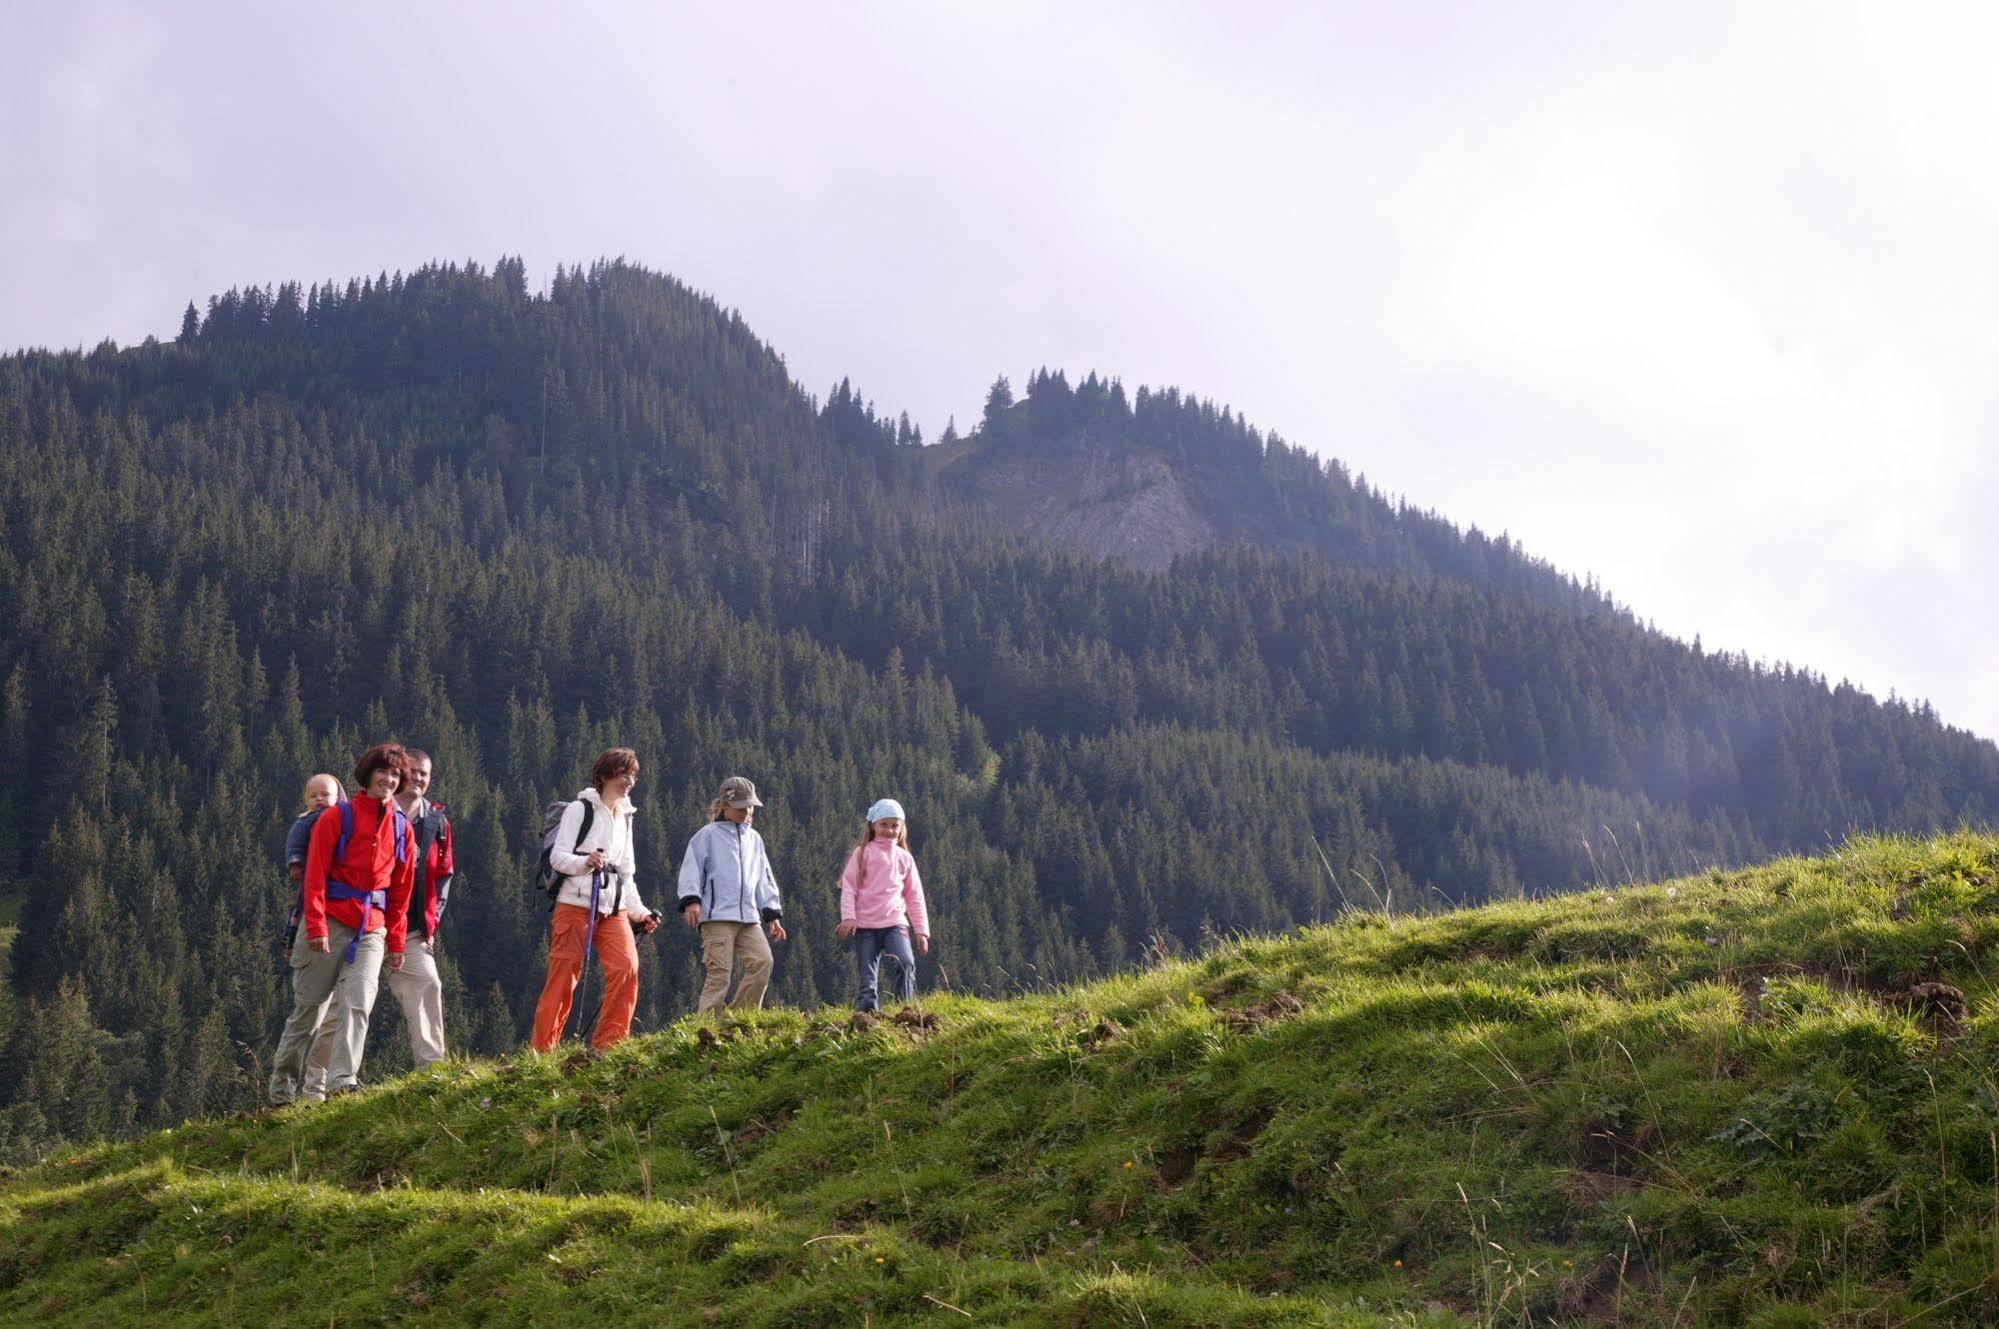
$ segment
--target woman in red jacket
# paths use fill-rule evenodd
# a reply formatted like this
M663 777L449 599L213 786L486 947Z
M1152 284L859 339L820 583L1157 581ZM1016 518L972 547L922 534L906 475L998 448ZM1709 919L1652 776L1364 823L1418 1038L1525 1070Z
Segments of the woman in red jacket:
M407 755L399 744L373 746L358 759L353 773L359 793L322 813L310 832L305 866L304 909L290 957L295 1001L275 1054L268 1099L275 1105L292 1102L322 1010L331 997L338 1017L328 1075L329 1094L356 1091L367 1027L385 958L392 973L402 966L415 861L414 836L394 797L408 772Z

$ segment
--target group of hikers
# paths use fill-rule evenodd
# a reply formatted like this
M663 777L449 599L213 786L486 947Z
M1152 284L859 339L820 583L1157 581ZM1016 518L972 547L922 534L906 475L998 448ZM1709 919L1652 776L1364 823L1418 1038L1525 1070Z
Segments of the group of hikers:
M285 846L286 869L298 890L284 934L295 1000L278 1042L266 1097L274 1105L357 1091L369 1021L383 972L404 1016L417 1069L444 1058L443 1000L434 949L456 869L454 836L445 808L428 797L434 769L428 753L384 742L359 755L348 791L329 773L311 776ZM529 1046L546 1053L563 1039L578 983L594 951L602 973L602 998L589 1046L600 1053L628 1036L639 993L636 937L656 930L663 916L646 905L635 874L633 791L641 766L632 748L611 748L597 756L586 787L545 817L542 875L553 900L547 973L537 1002ZM762 802L749 778L730 776L708 806L708 822L689 839L679 869L677 911L700 938L703 972L698 1010L759 1008L774 963L770 943L786 940L780 893L767 849L753 822ZM879 799L866 811L864 828L841 873L839 938L851 941L858 963L858 1010L877 1009L880 960L886 955L898 963L898 994L914 999L916 954L928 952L930 928L920 876L908 848L906 815L895 799Z

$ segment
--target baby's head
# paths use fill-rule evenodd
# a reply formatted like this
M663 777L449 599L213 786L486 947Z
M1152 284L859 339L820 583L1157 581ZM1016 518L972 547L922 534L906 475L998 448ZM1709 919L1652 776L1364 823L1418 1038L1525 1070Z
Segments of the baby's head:
M321 773L313 776L306 782L303 792L304 807L308 811L319 811L339 803L342 790L337 778L330 774Z

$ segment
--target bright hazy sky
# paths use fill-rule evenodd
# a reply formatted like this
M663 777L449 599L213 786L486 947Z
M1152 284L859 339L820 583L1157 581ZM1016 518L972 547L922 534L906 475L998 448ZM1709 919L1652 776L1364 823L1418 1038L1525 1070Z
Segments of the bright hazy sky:
M619 255L668 271L739 310L815 393L846 375L885 412L908 410L929 436L976 418L991 379L1049 365L1213 397L1416 504L1497 533L1604 588L1666 632L1934 703L1945 721L1999 737L1999 693L1984 683L1999 650L1999 518L1985 510L1999 492L1999 171L1999 8L1825 3L940 4L118 4L11 5L0 30L0 347L171 337L185 305L230 286L329 279L519 253L537 284L558 264Z

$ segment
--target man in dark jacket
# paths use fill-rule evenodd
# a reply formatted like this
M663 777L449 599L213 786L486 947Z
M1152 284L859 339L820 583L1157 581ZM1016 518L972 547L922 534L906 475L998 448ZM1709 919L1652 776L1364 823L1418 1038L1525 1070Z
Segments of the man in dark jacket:
M445 1057L441 983L434 955L437 930L449 896L455 870L453 833L444 808L426 797L432 778L432 758L418 748L409 750L409 777L396 797L414 833L416 849L415 881L409 909L408 944L403 967L387 976L387 988L400 1004L407 1025L415 1067L420 1070Z

